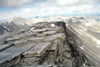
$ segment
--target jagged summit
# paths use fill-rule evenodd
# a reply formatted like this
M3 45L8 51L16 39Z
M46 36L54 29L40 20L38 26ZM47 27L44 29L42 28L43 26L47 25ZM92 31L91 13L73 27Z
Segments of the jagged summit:
M17 17L15 16L7 20L9 24L12 20L19 18L21 17Z
M89 16L84 15L82 16L76 16L68 17L66 21L67 22L70 24L76 24L74 23L81 24L86 25L86 26L95 24L97 21L91 17Z
M55 14L51 17L59 18L60 16L56 14Z
M13 17L8 20L0 24L2 25L2 26L10 31L17 30L24 27L24 26L28 26L30 23L30 22L20 17Z
M35 17L33 18L27 18L26 20L31 22L32 23L43 22L45 20L43 18Z
M38 18L30 18L26 19L19 17L14 16L14 17L11 18L6 21L2 22L0 25L9 31L12 31L10 32L17 30L18 30L27 26L30 26L34 24L35 23L44 21L44 19L42 18L36 17Z
M52 16L45 19L45 21L49 21L47 22L54 21L62 21L63 20L62 17L56 14Z
M75 16L63 17L56 14L54 15L44 19L39 17L35 17L31 18L33 17L25 19L20 17L17 17L15 16L6 21L1 23L0 25L9 31L18 30L26 26L30 26L34 24L34 23L41 22L50 22L55 21L53 22L58 21L63 21L69 24L76 24L85 25L85 26L93 28L95 27L99 28L98 27L100 23L98 21L97 23L97 19L96 21L93 17L85 15L81 16Z
M21 18L15 18L11 20L10 19L10 23L5 22L6 24L1 25L1 29L12 31L17 29L21 29L19 31L13 32L10 33L6 35L0 36L1 51L0 56L2 60L1 59L0 65L4 66L5 65L17 65L17 67L19 67L19 65L23 67L27 65L31 66L31 62L33 66L30 67L36 67L35 64L43 65L48 64L53 65L51 64L57 65L57 63L59 67L61 67L61 65L63 65L62 67L68 66L69 67L94 67L94 64L96 67L100 67L100 56L98 55L100 51L100 26L96 20L88 16L82 16L66 17L62 17L55 15L54 15L47 20L47 17L45 20L49 21L47 22L37 23L32 25L32 23L39 21L40 21L39 18L30 18L30 22L28 19L27 21L33 26L25 27L27 25L23 25L23 26L18 22L20 22L24 23L25 19ZM12 63L13 61L19 64L16 64ZM10 44L10 48L8 43L13 43L11 44ZM62 18L62 22L57 20L61 20ZM7 59L9 62L6 63ZM50 22L52 21L57 21L55 22ZM87 23L91 25L86 25ZM13 60L8 60L8 59L12 59ZM3 44L4 46L1 45ZM13 49L14 51L11 50ZM95 22L95 26L94 24ZM7 43L8 45L6 45ZM46 67L48 67L47 65ZM19 24L21 25L18 25ZM99 63L96 63L97 62Z
M19 67L55 67L67 67L65 66L72 67L100 67L100 57L99 53L100 49L100 38L98 39L95 38L100 36L96 34L91 31L87 31L89 30L77 24L73 24L68 26L65 25L68 24L62 21L58 21L60 22L54 22L46 23L48 22L37 23L30 27L25 28L22 30L12 33L10 33L2 37L1 35L0 40L0 58L3 60L0 60L0 67L12 67L10 66ZM91 36L91 35L95 35L96 36ZM92 34L89 33L91 32ZM13 63L14 62L16 63ZM99 63L96 63L97 62Z

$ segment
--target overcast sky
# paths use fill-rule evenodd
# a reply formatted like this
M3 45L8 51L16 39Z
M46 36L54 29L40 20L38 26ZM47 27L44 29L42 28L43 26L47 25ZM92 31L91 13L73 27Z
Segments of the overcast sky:
M62 15L67 15L82 14L99 14L100 12L100 0L0 0L0 20L8 19L14 16L26 18L30 17L41 16L41 17L50 16L55 14Z

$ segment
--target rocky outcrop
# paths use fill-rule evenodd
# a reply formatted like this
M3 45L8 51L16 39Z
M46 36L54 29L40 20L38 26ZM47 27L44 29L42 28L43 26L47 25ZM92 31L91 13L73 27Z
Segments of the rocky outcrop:
M24 27L24 26L28 26L30 22L25 20L25 19L18 17L14 17L10 19L2 23L1 22L1 26L3 26L3 27L11 32L15 30L18 30ZM31 24L32 24L32 23L31 22Z
M4 27L0 25L0 35L5 33L9 31L8 30L4 28Z
M1 23L0 24L0 29L2 25L2 28L0 32L0 34L4 34L5 32L4 31L8 32L12 32L17 30L17 31L28 26L34 25L33 24L44 20L40 18L36 18L24 19L20 17L13 17L8 20Z
M25 29L20 30L19 32L15 32L11 34L7 35L1 39L5 42L0 45L1 48L0 49L1 50L0 55L0 66L3 67L35 67L87 67L85 66L89 67L90 66L85 64L86 59L84 55L79 48L78 44L77 46L77 42L72 36L72 35L76 35L70 31L66 26L66 24L62 21L58 21L60 22L53 22L49 23L45 22L35 24L32 26ZM4 45L6 46L1 46L3 45ZM8 44L9 46L9 47L7 46Z

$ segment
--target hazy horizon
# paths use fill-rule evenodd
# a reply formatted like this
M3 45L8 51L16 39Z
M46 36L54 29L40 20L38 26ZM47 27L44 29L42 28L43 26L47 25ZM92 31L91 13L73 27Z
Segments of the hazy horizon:
M64 0L59 1L61 0L54 0L56 1L52 0L0 0L0 21L9 19L10 18L14 16L25 18L32 17L37 17L35 16L44 17L42 18L46 17L51 16L55 14L62 16L67 16L82 15L93 15L97 14L96 15L100 14L100 1L98 0L81 0L83 1L77 0L68 0L70 1Z

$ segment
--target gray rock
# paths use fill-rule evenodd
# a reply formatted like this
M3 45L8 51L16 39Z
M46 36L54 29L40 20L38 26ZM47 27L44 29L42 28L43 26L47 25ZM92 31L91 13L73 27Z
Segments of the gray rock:
M18 40L20 41L15 41L14 44L16 46L20 46L28 44L28 41L26 40Z
M1 52L0 53L0 64L8 60L10 60L16 57L17 56L21 55L22 53L28 50L33 47L36 43L32 43L30 44L29 44L25 46L17 47L13 46Z
M43 42L36 44L33 48L28 51L22 54L26 57L38 56L42 56L40 55L45 52L47 48L48 50L49 46L50 48L51 42Z
M42 33L45 35L52 35L56 33L56 31L47 31Z
M47 31L47 29L39 29L35 30L31 30L30 32L35 33L41 33L45 31Z
M5 45L0 45L0 52L14 45L12 44L3 44Z
M52 46L50 48L51 51L55 51L57 48L57 43L56 43L52 44Z
M46 38L44 37L31 37L33 38L29 38L28 41L31 42L40 42L44 40Z

